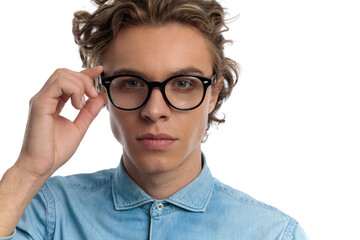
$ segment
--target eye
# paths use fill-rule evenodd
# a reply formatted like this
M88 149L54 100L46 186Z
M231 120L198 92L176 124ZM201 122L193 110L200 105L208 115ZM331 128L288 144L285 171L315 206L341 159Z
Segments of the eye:
M187 81L183 80L178 80L180 81L176 81L174 84L175 87L184 88L190 87L191 85L192 84Z
M112 88L117 89L117 91L132 91L144 88L145 87L145 83L140 79L132 77L124 76L123 76L115 79L114 80L112 83Z
M125 80L122 82L122 86L125 87L133 88L136 87L141 87L143 85L140 81L134 80Z
M178 78L174 79L171 83L171 87L173 88L184 89L188 89L194 86L194 79L190 78Z

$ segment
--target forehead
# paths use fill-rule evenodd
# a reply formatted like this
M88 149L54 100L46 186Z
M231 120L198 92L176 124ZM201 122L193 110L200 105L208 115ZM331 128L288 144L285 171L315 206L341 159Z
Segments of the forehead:
M112 75L113 73L123 69L130 69L136 71L143 72L148 78L161 78L183 69L198 69L207 75L212 75L212 64L209 45L208 42L199 31L191 27L176 24L161 26L138 26L122 29L110 44L105 54L103 63L104 69L106 75Z

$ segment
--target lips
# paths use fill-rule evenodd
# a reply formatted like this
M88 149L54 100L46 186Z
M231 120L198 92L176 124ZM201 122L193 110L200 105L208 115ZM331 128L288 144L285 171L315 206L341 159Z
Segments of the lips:
M164 150L166 149L176 142L178 139L169 135L165 134L156 134L146 133L148 134L144 134L136 138L137 142L144 147L149 150Z

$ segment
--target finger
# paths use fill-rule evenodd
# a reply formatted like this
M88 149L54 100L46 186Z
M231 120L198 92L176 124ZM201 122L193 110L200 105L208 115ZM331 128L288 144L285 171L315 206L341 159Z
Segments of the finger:
M93 80L87 75L82 73L69 70L65 69L67 70L61 72L61 76L58 76L58 79L54 81L70 81L76 85L81 89L82 89L82 94L84 94L85 93L88 97L93 98L97 96L97 93L93 85Z
M97 93L93 85L93 78L94 78L101 74L103 70L103 66L96 66L98 67L90 68L86 69L80 72L77 72L64 68L57 69L51 76L40 91L43 91L51 85L56 81L58 81L62 79L66 79L71 80L77 83L82 85L84 87L86 95L91 98L97 97Z
M74 76L80 81L83 86L84 90L84 93L90 98L95 98L98 96L98 92L96 90L94 86L93 78L91 78L87 75L82 73L74 73Z
M61 90L62 95L57 99L62 99L64 100L69 98L71 99L71 103L73 107L79 110L82 109L85 104L84 95L84 88L82 84L79 84L79 82L75 82L70 80L64 80L59 87L61 88L57 90L60 92Z
M85 89L85 94L90 98L96 98L98 94L94 86L93 79L97 77L102 73L103 69L103 67L101 66L96 66L98 67L90 68L86 69L80 72L72 72L73 75L81 81Z
M54 72L49 78L44 85L40 91L40 92L47 88L51 85L57 80L60 78L64 78L70 74L71 74L72 71L68 69L64 68L59 68L54 71Z
M97 93L93 85L92 77L96 76L102 72L103 68L104 67L100 66L95 68L86 69L80 73L81 72L75 72L68 69L60 69L56 70L43 87L40 91L35 97L35 98L39 99L45 109L44 109L39 112L44 112L52 114L59 114L63 108L66 101L70 98L73 106L77 109L81 109L85 104L84 93L90 98L96 98L98 94Z
M63 79L59 79L53 83L37 95L44 108L42 112L53 114L63 107L61 106L63 101L64 104L70 97L73 106L77 109L81 109L84 105L83 100L84 90L84 86L78 82L72 80L68 78Z
M56 108L55 114L53 115L57 116L59 115L65 105L69 98L68 96L64 95L60 97L59 100L58 104Z
M81 71L81 73L86 75L90 78L92 79L100 75L103 71L103 67L101 66L97 66L93 68L84 69L86 70Z
M74 121L75 126L79 129L80 133L84 136L88 128L94 119L98 114L106 102L107 100L107 95L104 93L100 93L99 92L98 97L92 99L88 99L85 106L81 110L78 115Z

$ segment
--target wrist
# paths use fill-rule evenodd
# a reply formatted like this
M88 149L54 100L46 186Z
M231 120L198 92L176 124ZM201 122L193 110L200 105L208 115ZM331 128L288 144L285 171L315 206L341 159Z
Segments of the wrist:
M22 169L15 165L5 172L0 182L0 237L9 237L14 231L18 222L23 214L26 208L32 199L41 187L44 181L33 177L28 174Z
M47 165L45 162L41 162L38 160L21 153L19 157L15 163L9 170L16 172L20 176L21 176L28 181L33 184L39 182L43 182L43 183L51 176L53 172L51 168L51 166L43 168ZM36 166L41 166L37 168Z

